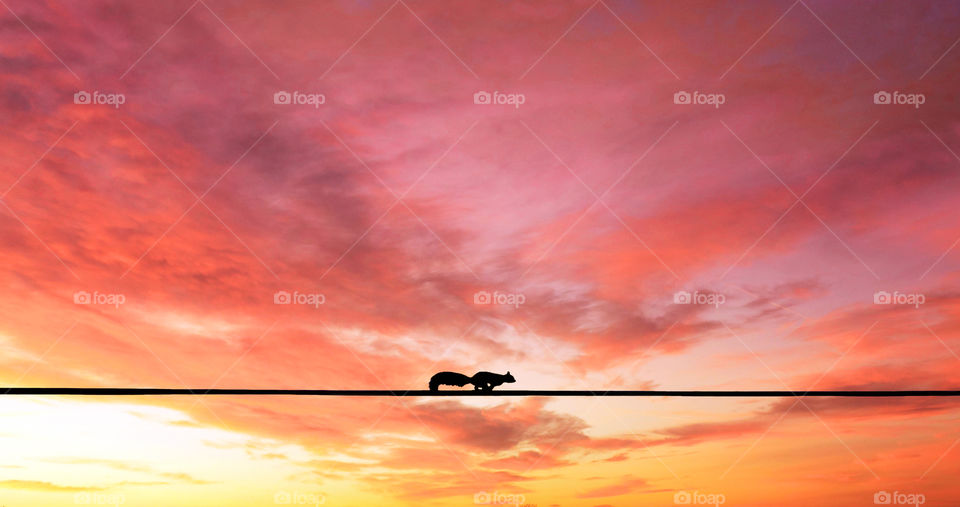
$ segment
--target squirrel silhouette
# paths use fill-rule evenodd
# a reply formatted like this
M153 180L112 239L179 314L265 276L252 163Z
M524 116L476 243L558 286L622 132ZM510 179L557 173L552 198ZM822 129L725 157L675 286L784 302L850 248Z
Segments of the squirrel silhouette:
M432 376L429 382L429 387L431 391L438 391L440 385L449 385L458 387L462 387L468 384L474 385L474 390L489 391L496 387L506 383L512 383L516 382L515 378L511 375L509 371L504 375L485 371L478 372L471 377L456 372L442 371Z
M516 382L515 378L511 375L509 371L504 375L483 371L475 373L470 382L474 385L475 390L489 391L496 387L501 385L504 383L512 383Z

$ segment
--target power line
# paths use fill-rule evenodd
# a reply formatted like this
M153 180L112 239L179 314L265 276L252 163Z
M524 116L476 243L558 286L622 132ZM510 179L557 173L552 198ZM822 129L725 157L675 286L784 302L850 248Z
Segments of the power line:
M430 391L426 390L374 390L264 389L221 388L211 389L167 388L120 388L20 387L0 388L0 394L5 395L133 396L205 395L260 396L330 396L353 397L471 397L475 396L534 397L760 397L774 398L779 397L951 397L960 396L960 390L827 390L805 391L773 390L555 390L493 390L489 391L457 390Z

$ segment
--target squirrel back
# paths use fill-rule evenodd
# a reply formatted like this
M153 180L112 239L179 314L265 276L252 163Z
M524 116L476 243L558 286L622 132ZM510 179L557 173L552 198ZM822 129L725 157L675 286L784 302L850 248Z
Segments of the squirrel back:
M479 371L471 379L471 383L475 385L475 390L490 390L505 383L514 383L516 380L509 371L504 375L485 371Z

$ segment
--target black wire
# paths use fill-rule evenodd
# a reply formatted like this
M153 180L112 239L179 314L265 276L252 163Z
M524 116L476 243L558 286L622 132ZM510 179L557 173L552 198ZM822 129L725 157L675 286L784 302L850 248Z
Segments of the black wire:
M227 388L205 389L171 388L79 388L57 387L18 387L0 388L0 395L67 395L100 396L193 395L265 395L322 396L439 397L499 396L516 397L593 397L597 396L618 397L951 397L960 396L960 390L827 390L805 391L773 390L557 390L495 390L485 391L463 390L330 390L308 389L249 389Z

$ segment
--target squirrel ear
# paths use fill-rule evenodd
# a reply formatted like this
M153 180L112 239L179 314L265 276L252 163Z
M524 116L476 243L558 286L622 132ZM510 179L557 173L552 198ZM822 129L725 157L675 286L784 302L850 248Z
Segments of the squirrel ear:
M507 375L511 374L509 373L511 372L507 371Z

